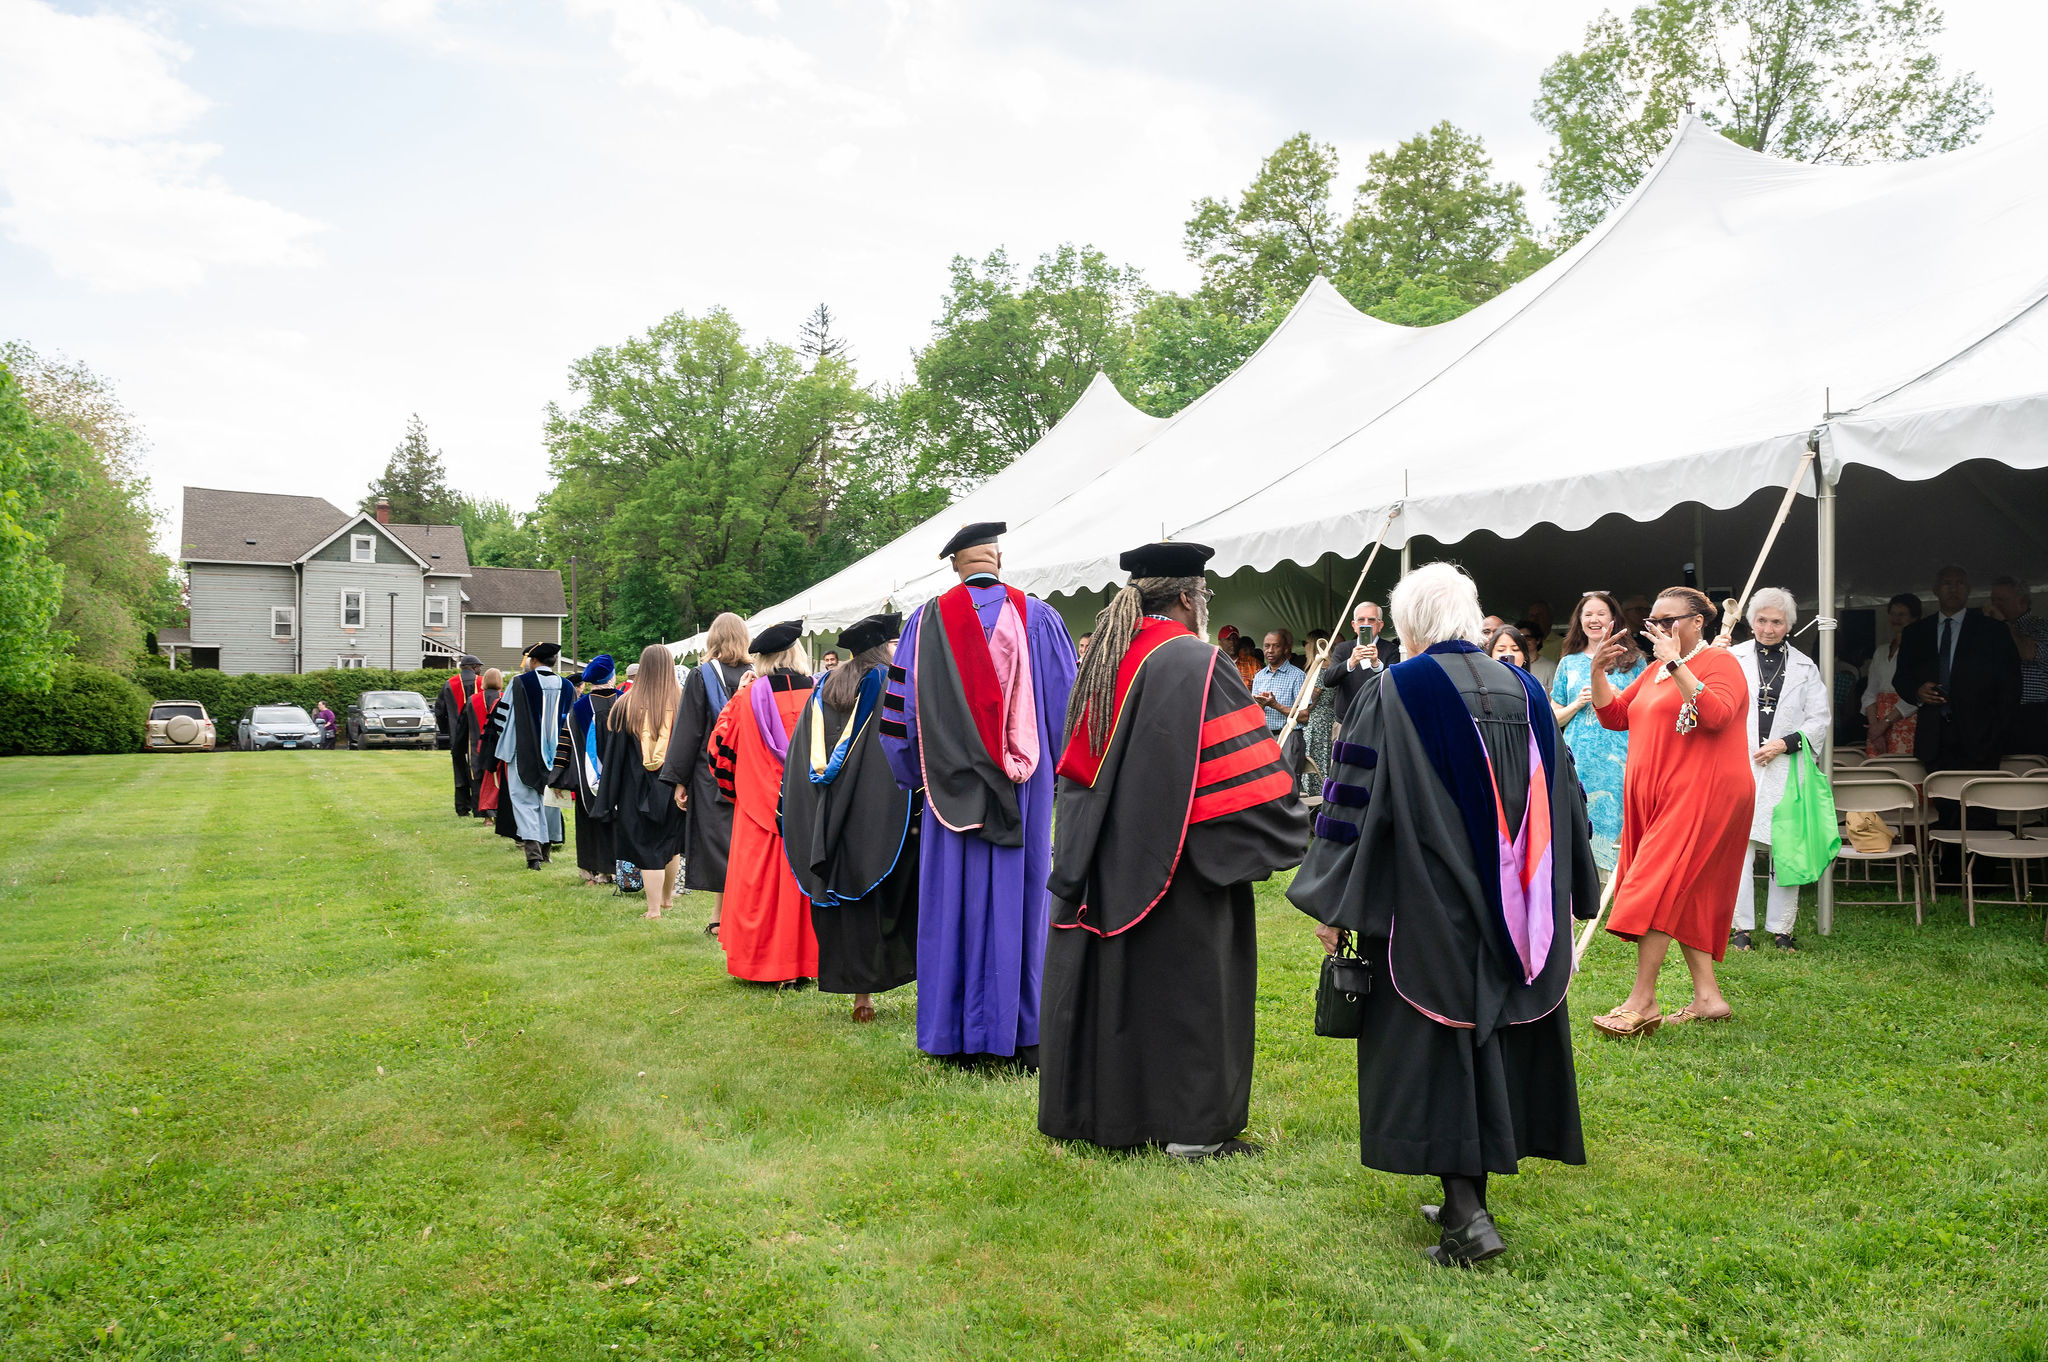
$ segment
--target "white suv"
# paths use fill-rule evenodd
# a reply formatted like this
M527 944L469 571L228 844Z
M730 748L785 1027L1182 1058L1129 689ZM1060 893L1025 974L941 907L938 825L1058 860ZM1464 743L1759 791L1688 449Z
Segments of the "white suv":
M158 701L151 706L146 723L145 749L153 751L213 751L216 744L215 725L201 703L190 701Z

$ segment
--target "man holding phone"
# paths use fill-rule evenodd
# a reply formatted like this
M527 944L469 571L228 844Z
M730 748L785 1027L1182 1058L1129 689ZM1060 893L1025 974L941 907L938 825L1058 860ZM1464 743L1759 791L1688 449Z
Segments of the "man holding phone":
M1398 640L1392 637L1382 637L1383 617L1380 605L1372 601L1360 601L1354 610L1352 624L1357 637L1350 645L1340 645L1333 651L1329 666L1323 671L1319 684L1323 689L1336 689L1340 695L1336 709L1337 724L1340 730L1353 700L1368 680L1401 660Z

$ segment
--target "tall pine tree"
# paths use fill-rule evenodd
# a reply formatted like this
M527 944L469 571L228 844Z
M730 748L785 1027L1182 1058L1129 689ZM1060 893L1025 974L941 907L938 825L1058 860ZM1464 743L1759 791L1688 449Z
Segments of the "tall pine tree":
M392 453L382 474L371 481L358 509L372 513L379 498L389 499L392 522L404 524L455 524L460 510L460 498L448 485L443 455L432 448L423 420L416 412L410 417L404 438Z

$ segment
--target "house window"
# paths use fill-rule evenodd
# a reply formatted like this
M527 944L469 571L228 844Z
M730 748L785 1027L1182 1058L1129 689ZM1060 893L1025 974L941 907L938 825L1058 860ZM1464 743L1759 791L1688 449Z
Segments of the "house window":
M376 543L374 535L351 535L351 561L355 563L374 563L376 559Z
M524 648L523 631L523 618L515 616L501 617L501 648L518 650Z
M360 590L345 590L340 593L340 625L344 628L359 628L363 626L364 600L364 592Z
M295 633L295 607L272 607L270 614L270 629L271 637L276 640L291 640Z
M343 670L362 669L366 667L366 658L359 655L354 656L342 655L335 658L335 668Z
M447 596L430 596L425 598L425 619L426 627L432 629L441 629L447 626L448 600Z

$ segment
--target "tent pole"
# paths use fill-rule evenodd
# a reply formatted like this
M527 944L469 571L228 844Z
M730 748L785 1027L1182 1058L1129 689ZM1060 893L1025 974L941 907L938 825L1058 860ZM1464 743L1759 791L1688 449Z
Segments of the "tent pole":
M1400 575L1403 579L1410 574L1412 568L1411 547L1409 543L1404 542L1400 550Z
M1693 557L1695 572L1695 583L1698 588L1705 589L1708 579L1704 559L1705 509L1703 505L1695 504L1693 518Z
M1837 611L1836 556L1837 496L1835 478L1828 476L1824 465L1816 461L1818 564L1817 620L1819 667L1829 699L1829 722L1821 745L1820 764L1822 772L1831 772L1835 737L1835 675ZM1817 892L1817 928L1823 937L1832 933L1834 912L1834 878L1832 865L1822 875Z

